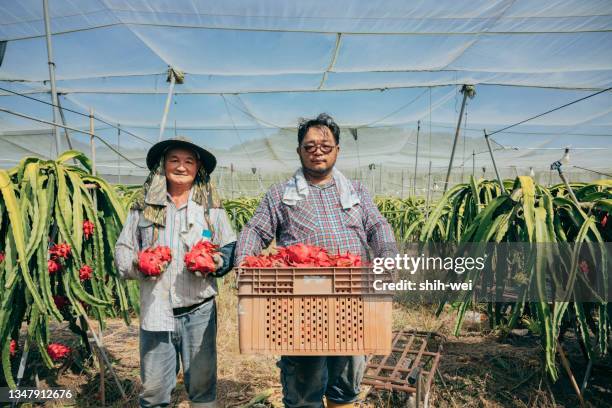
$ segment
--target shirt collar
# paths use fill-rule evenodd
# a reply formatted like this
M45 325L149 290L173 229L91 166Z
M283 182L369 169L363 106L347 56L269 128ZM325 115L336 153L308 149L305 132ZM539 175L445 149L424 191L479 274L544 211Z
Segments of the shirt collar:
M171 196L168 192L166 195L167 199L167 202L173 206L178 210L184 209L184 208L188 207L190 202L193 201L194 188L192 187L190 190L188 199L186 203L177 208L175 206Z
M332 178L331 180L324 184L316 185L311 183L307 183L311 186L318 189L323 190L332 187L336 185L335 180Z

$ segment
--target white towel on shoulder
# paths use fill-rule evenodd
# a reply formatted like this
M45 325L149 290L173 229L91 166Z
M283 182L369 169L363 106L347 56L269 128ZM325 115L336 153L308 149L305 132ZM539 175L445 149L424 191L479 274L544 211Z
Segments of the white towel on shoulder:
M307 198L309 191L308 183L303 173L302 168L299 168L294 174L287 184L283 196L282 200L284 204L291 206L295 205L299 201ZM340 196L340 201L343 209L348 209L360 203L358 195L349 179L334 167L332 173L335 184Z

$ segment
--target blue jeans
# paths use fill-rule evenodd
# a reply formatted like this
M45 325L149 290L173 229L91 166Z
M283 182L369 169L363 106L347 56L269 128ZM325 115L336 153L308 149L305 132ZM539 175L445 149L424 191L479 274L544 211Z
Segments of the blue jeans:
M365 356L282 356L278 364L281 370L281 381L283 389L283 402L286 408L323 408L323 395L325 395L328 401L339 403L350 403L357 399L359 392L359 387L365 371Z
M140 351L141 377L144 391L140 394L140 407L161 407L168 406L171 401L171 394L176 385L176 376L179 371L179 357L183 370L186 390L193 407L216 407L217 358L216 347L216 336L217 326L215 301L211 300L188 313L175 317L175 332L154 332L140 329Z

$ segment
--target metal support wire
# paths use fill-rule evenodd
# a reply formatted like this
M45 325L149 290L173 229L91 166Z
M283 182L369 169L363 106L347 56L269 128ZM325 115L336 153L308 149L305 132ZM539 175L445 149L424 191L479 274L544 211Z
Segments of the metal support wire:
M578 166L574 165L572 167L587 171L596 174L612 178L612 174L610 174L594 170ZM574 148L573 150L575 150Z
M610 87L597 92L575 100L542 113L526 119L498 130L495 130L488 135L491 136L495 134L500 133L511 128L543 116L561 109L590 98L605 92L612 90L612 87Z
M487 145L492 161L493 165L502 193L502 194L506 194L505 187L504 189L503 181L500 176L495 160L489 139L489 135L487 134L486 130L482 130L484 131L484 135Z
M57 105L50 103L46 101L29 96L22 93L17 92L1 87L0 86L0 91L7 92L12 94L18 96L31 100L44 104L55 107L59 108L61 114L64 110L65 111L89 118L89 114L84 113L68 108L62 107L59 103L59 99ZM154 144L146 139L124 129L121 130L125 133L133 137L150 145ZM97 117L94 117L94 119L106 125L116 129L119 127Z
M27 119L66 129L75 132L91 136L99 140L111 150L117 154L136 167L143 169L147 168L138 164L133 161L125 156L102 138L96 135L89 131L86 131L68 126L67 126L53 122L16 112L0 107L0 111Z

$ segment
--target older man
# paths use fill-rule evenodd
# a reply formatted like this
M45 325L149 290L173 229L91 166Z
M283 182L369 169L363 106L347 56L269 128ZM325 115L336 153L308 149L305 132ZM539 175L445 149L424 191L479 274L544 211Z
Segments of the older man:
M214 298L217 293L215 278L228 272L232 266L236 236L209 180L216 165L216 159L212 154L185 139L177 138L159 142L150 149L147 155L147 166L151 171L144 185L143 194L132 207L116 245L116 261L120 274L127 279L138 279L140 283L141 314L140 319L140 355L143 390L140 396L140 406L145 407L168 406L171 401L171 392L175 388L180 359L184 374L185 387L193 407L216 407L216 309ZM221 254L214 257L216 272L203 276L199 276L185 269L184 257L193 245L201 239L209 239L220 247ZM139 250L158 246L171 247L172 259L161 276L154 279L145 276L137 269Z
M246 256L257 254L276 237L278 246L286 246L298 243L305 243L324 247L331 253L351 251L365 259L371 258L369 250L373 250L375 256L394 256L397 252L392 229L374 204L369 194L360 182L350 180L334 167L340 149L339 144L340 129L330 116L321 113L317 118L304 121L298 127L298 153L302 166L289 181L274 186L267 192L253 217L241 232L236 249L236 263L240 264ZM364 373L365 358L360 356L298 357L283 356L279 363L284 396L283 401L286 407L318 408L323 407L323 395L327 400L327 407L350 407L357 398L360 384Z

